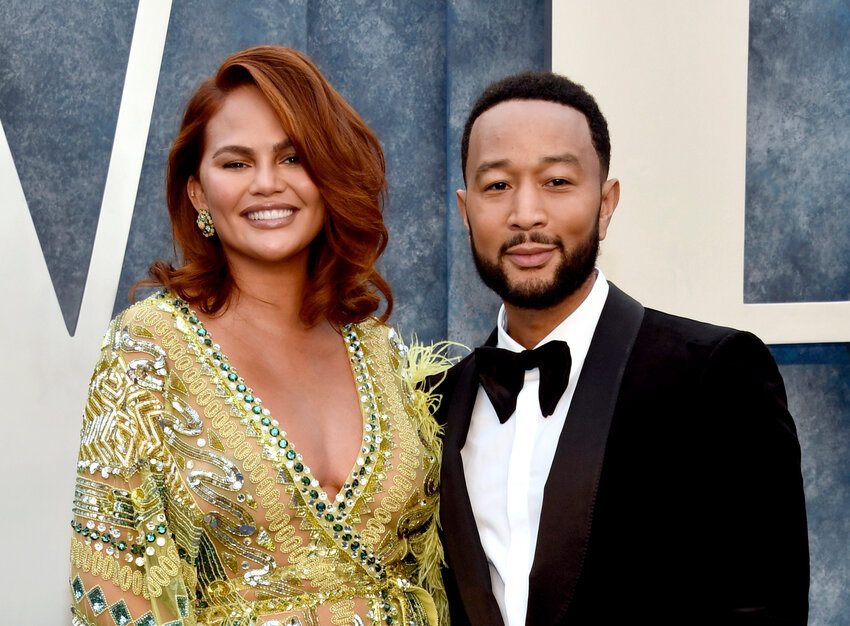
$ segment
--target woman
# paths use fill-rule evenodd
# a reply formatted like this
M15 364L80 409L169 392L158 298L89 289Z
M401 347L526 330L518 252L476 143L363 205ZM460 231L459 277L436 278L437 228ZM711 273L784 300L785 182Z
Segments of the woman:
M163 290L123 312L110 324L91 383L82 432L74 506L71 585L75 624L195 625L436 624L445 599L439 574L442 555L435 524L439 448L428 396L415 385L437 362L420 349L410 355L383 323L393 306L390 289L373 265L387 243L380 207L385 185L383 156L376 137L305 56L283 47L257 47L235 54L192 96L168 161L167 196L175 241L184 262L177 270L159 260L150 271ZM370 318L381 302L378 291L388 302L381 319Z

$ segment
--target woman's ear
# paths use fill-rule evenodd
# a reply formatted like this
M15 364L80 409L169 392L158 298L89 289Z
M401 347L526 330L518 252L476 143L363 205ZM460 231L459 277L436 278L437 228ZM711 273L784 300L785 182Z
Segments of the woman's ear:
M187 182L186 189L187 194L192 204L196 211L200 211L208 208L201 184L194 176L190 176Z

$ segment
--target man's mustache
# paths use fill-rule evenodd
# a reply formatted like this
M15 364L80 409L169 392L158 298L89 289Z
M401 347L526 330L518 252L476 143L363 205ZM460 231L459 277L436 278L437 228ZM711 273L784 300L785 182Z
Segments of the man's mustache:
M539 232L533 232L531 233L518 233L502 244L500 251L500 256L506 254L508 249L521 244L530 242L554 246L563 251L563 245L560 237L551 237Z

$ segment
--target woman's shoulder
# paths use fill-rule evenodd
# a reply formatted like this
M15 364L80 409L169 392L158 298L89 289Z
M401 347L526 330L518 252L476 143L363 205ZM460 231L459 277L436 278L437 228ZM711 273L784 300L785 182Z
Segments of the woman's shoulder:
M176 298L172 293L164 289L160 289L141 300L137 300L124 309L117 313L113 321L120 320L136 320L140 322L146 317L155 311L164 319L169 312L174 308L174 301Z
M348 346L354 357L361 353L364 343L373 354L391 357L396 366L406 361L408 349L397 328L373 317L369 317L356 323L347 324L342 327L342 332Z
M134 303L117 314L111 323L104 339L104 348L109 341L121 341L121 337L151 341L160 345L163 337L173 332L183 333L189 329L193 315L187 303L171 292L161 289L147 297Z
M378 336L385 336L392 327L384 322L383 322L371 316L357 322L348 323L342 326L343 333L358 332L365 334L366 333Z

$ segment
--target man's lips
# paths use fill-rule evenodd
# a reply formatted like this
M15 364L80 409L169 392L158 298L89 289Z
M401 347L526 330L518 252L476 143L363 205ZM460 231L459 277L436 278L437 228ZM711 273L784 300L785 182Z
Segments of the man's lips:
M511 262L520 267L525 268L533 268L542 266L553 256L557 248L553 246L538 244L520 244L522 245L513 246L506 250L504 254Z

